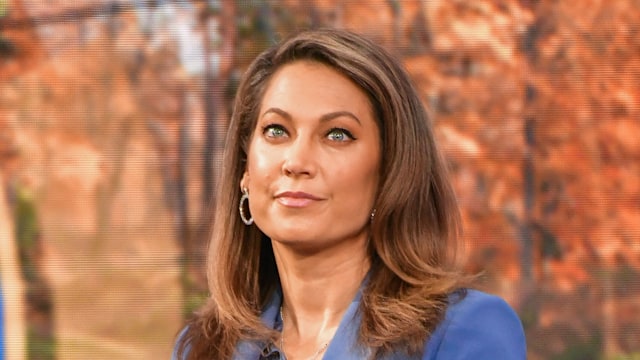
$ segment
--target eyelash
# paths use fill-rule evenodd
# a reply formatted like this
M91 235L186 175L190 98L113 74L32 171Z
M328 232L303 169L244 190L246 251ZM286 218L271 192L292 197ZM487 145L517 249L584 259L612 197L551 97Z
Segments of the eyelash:
M277 130L281 130L282 132L287 133L286 129L281 125L275 124L269 124L262 127L262 133L265 134L271 129Z
M335 132L339 132L343 134L348 138L351 140L355 140L356 139L350 131L346 129L338 127L333 127L327 131L325 136L329 136L330 134ZM271 129L277 130L281 130L283 133L288 134L287 130L282 125L276 124L269 124L262 127L262 133L265 134Z
M335 128L331 128L327 133L327 135L328 135L332 133L338 131L342 133L349 138L349 139L354 140L356 139L351 132L343 128L333 127Z

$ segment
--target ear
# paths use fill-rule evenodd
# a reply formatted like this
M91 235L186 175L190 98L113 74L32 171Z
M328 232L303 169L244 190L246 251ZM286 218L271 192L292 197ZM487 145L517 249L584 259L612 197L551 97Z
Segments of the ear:
M248 171L245 171L242 176L240 183L240 188L241 192L244 188L248 188L249 184L249 176Z

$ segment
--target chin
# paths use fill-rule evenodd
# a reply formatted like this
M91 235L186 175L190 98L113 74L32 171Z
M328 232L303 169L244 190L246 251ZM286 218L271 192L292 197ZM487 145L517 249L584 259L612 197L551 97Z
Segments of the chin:
M279 217L276 219L263 222L256 219L256 225L269 237L273 239L278 239L283 242L303 242L314 241L325 235L330 225L319 223L317 217L312 219L308 217L297 217L293 218Z
M274 233L273 236L268 236L273 240L284 244L291 245L296 245L300 246L307 245L320 242L317 236L312 236L307 230L302 232L293 232L281 233L283 232Z
M317 241L317 239L307 239L301 240L286 239L276 241L281 245L286 247L292 250L299 255L306 256L311 256L320 253L327 248L327 244Z

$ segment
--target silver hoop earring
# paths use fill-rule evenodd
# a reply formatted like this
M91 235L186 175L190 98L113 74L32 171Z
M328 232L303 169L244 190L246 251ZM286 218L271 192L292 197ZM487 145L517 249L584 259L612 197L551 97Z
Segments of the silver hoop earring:
M241 219L245 225L249 226L249 225L253 224L254 221L252 217L248 218L246 216L244 210L244 204L246 200L248 202L249 197L248 190L247 188L243 188L242 191L243 194L240 200L239 205L239 211Z
M373 221L375 216L376 210L375 208L374 208L371 213L370 216L370 221Z

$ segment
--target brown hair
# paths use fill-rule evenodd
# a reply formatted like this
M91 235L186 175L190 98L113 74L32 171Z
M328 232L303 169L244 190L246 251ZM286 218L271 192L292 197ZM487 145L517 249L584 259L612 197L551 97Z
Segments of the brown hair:
M258 56L247 70L239 86L228 131L212 235L208 257L208 275L211 294L209 301L192 320L179 339L178 352L190 359L230 359L239 340L274 341L278 334L264 326L259 315L278 283L278 276L270 240L255 226L244 226L237 211L241 195L239 185L244 169L249 141L257 120L260 102L271 77L282 66L301 59L320 62L347 76L369 96L380 131L382 152L379 187L375 203L375 217L371 224L369 248L371 267L359 310L362 318L359 336L360 343L373 349L374 356L393 351L401 351L411 354L419 353L435 328L442 320L448 304L448 295L463 285L466 278L456 270L455 262L460 224L458 208L448 180L446 168L436 145L428 116L407 74L399 63L379 46L363 37L344 30L322 29L299 33Z

